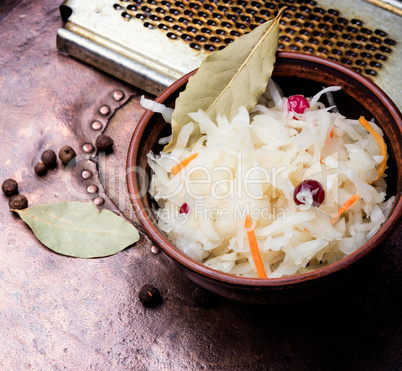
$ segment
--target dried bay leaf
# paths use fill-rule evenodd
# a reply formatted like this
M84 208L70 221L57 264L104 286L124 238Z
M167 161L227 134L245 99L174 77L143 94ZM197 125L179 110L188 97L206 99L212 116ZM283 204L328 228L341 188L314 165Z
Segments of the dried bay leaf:
M279 30L279 21L285 7L278 12L277 17L257 27L253 31L238 38L223 49L212 53L206 57L197 71L188 81L186 88L177 98L172 118L172 138L169 144L164 148L164 152L170 152L175 148L179 132L183 126L192 121L187 113L196 112L201 109L207 113L214 122L217 115L226 116L230 122L237 113L240 106L244 106L250 111L256 104L259 98L265 90L272 73L275 61L275 57L278 46ZM194 128L188 142L188 147L194 145L201 135L197 124Z
M121 251L139 240L139 234L135 227L130 223L121 217L108 210L103 209L100 213L97 208L93 203L85 202L62 202L35 206L20 210L11 210L18 213L23 220L28 224L36 236L45 246L58 253L69 256L81 258L88 258L103 257L115 254Z

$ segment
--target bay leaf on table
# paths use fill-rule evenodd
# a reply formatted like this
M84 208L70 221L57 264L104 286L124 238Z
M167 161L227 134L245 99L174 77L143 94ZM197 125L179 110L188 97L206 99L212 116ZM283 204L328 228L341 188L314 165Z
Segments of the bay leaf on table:
M88 258L103 257L115 254L121 251L139 240L139 234L135 227L130 223L121 217L108 210L103 209L100 213L94 203L88 202L60 202L35 206L20 210L11 210L18 213L23 220L28 224L36 236L45 246L58 253L69 256L83 258Z
M259 98L265 90L272 73L275 61L275 57L278 46L279 30L279 20L286 7L280 10L275 18L257 27L251 32L240 37L220 51L215 51L206 57L197 71L188 81L186 88L177 98L172 118L172 138L169 144L164 148L164 152L171 152L176 146L178 135L182 127L193 120L187 114L203 109L214 122L218 114L225 116L230 122L237 113L240 106L244 106L250 111L256 104ZM201 137L198 125L195 126L187 144L190 148Z

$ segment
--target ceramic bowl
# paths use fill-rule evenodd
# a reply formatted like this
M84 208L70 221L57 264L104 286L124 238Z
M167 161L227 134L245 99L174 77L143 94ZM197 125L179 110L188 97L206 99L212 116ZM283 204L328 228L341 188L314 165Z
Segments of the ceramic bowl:
M374 117L376 123L380 125L384 133L389 155L387 172L388 194L397 196L393 208L387 220L375 236L355 252L333 264L312 272L294 276L270 279L245 278L224 273L210 268L193 260L175 247L158 227L151 210L153 201L147 192L150 178L150 170L147 164L147 154L151 149L155 154L163 148L158 144L158 138L170 135L170 126L166 124L160 115L147 110L138 123L132 137L127 158L127 176L128 188L132 204L142 225L149 236L176 264L185 276L206 289L227 298L250 303L267 304L287 303L298 299L311 297L346 283L355 268L368 255L381 245L401 221L402 211L402 115L390 98L375 84L358 73L336 62L305 54L286 52L280 52L277 56L273 77L282 89L285 95L300 94L310 97L327 85L342 86L342 91L336 93L336 104L341 113L350 118L357 119L361 114L370 119ZM173 108L178 94L185 88L188 78L196 72L194 71L175 82L155 100Z

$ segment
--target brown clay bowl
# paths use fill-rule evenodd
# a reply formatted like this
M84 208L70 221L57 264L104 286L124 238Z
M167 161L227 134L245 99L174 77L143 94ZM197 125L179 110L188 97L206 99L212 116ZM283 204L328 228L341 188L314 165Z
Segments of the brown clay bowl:
M286 52L280 52L277 56L273 77L287 96L294 94L313 95L323 87L330 85L342 86L342 91L336 93L336 102L340 112L350 118L357 119L361 114L370 119L374 117L376 123L380 125L384 132L389 154L387 175L388 195L395 195L396 199L392 211L384 224L374 237L354 253L333 264L310 273L274 279L261 279L240 277L217 271L195 261L176 248L158 227L151 210L153 201L147 193L150 177L150 170L147 164L146 154L151 150L157 153L163 148L157 144L158 138L170 135L170 126L165 123L160 115L147 110L140 120L133 134L127 157L127 174L128 188L132 204L147 234L176 264L185 276L206 289L227 298L250 303L267 304L289 303L298 299L311 297L346 283L355 269L365 257L379 247L398 225L402 216L402 115L390 98L376 85L361 75L346 67L332 61L305 54ZM186 85L188 78L196 72L193 71L172 84L155 101L174 108L175 100Z

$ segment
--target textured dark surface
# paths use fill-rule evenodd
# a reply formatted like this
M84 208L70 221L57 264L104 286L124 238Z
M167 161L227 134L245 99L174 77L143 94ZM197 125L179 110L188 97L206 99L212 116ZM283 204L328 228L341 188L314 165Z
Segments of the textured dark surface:
M402 367L400 353L401 308L399 303L401 287L401 227L394 233L386 244L372 256L360 273L360 278L341 290L313 300L280 307L255 307L218 299L208 308L196 306L192 294L195 286L181 275L164 255L151 253L152 245L144 235L136 246L109 258L88 260L74 259L55 254L40 244L22 221L8 211L8 200L1 194L0 242L0 370L182 370L187 369L234 370L302 370L313 369L396 370ZM96 172L95 163L83 157L82 144L94 142L98 134L90 126L94 119L111 120L106 132L115 140L115 152L100 161L106 191L126 216L137 221L129 206L125 185L125 159L130 137L136 122L143 111L138 102L142 93L58 52L55 43L56 30L61 26L57 0L20 1L0 2L0 154L1 158L0 181L13 176L20 184L20 193L27 196L31 205L50 202L93 198L85 190L89 184L98 184L96 177L81 182L78 167L71 174L60 165L42 178L36 178L33 168L43 150L50 148L56 151L64 145L70 145L76 150L81 168ZM163 298L161 305L152 309L144 308L138 298L138 291L147 282L159 289ZM101 116L98 111L102 105L119 106L112 98L115 90L122 90L131 100L113 115ZM101 191L108 208L115 209L114 204Z

